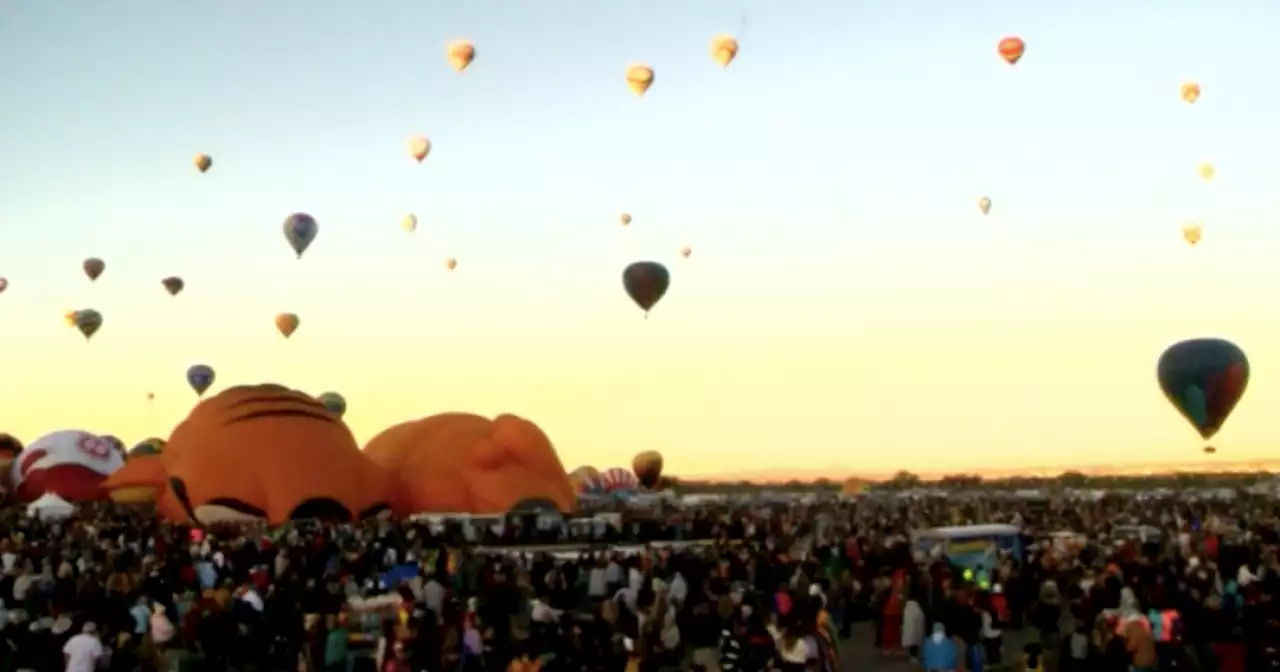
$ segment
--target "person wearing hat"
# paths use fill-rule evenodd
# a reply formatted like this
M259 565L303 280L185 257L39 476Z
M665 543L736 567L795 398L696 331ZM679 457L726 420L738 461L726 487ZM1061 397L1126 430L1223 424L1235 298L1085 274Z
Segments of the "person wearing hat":
M921 655L922 665L927 672L954 672L960 669L960 659L958 647L953 639L948 637L944 623L935 623L931 635L924 643Z

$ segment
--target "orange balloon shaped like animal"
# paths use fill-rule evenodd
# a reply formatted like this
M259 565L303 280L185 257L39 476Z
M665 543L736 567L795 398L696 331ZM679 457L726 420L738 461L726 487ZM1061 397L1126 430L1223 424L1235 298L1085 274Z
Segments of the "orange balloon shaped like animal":
M374 437L365 447L364 455L387 471L399 474L404 484L401 500L396 503L397 513L408 514L427 512L479 513L504 513L513 509L533 505L569 513L574 510L576 499L570 480L550 440L535 423L513 415L498 415L493 420L469 413L444 413L393 426Z

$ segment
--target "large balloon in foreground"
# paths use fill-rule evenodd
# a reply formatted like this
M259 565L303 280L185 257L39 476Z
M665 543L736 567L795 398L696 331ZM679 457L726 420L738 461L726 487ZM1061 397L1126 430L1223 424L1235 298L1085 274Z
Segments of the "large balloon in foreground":
M624 289L630 298L647 314L667 292L670 282L670 275L668 269L660 263L651 261L634 262L625 268L622 276Z
M341 394L334 392L324 392L316 398L326 409L340 417L344 415L347 408L347 403L345 399Z
M420 164L429 154L432 146L430 141L426 137L416 136L410 140L408 147L410 155Z
M627 85L632 91L639 96L643 96L653 83L654 79L654 72L650 67L643 65L633 65L628 68L626 75Z
M475 58L475 50L474 46L471 42L464 40L459 40L450 43L447 47L446 52L447 58L450 64L457 72L461 72L467 68Z
M1025 53L1026 46L1023 40L1015 36L1002 38L998 45L998 52L1001 57L1011 65L1016 65Z
M202 396L210 387L214 382L216 378L216 373L212 367L202 364L198 364L189 367L186 376L188 383L198 396Z
M634 474L642 485L647 488L652 489L659 483L663 466L663 457L658 451L644 451L634 456L632 465Z
M1157 369L1158 382L1164 394L1173 405L1192 425L1204 439L1208 439L1218 432L1244 394L1249 378L1249 363L1243 351L1236 345L1223 339L1201 338L1179 342L1166 349L1159 359Z
M97 278L101 276L105 269L105 263L101 258L91 257L83 260L82 267L85 274L91 281L96 281Z
M277 329L286 339L292 336L297 329L300 323L299 317L293 313L280 313L274 319L274 323Z
M208 171L212 165L212 160L210 156L206 154L197 154L192 162L199 172L204 173Z
M1181 96L1184 101L1190 104L1196 103L1201 94L1201 88L1199 84L1194 82L1187 82L1181 85Z
M737 54L740 46L734 37L727 35L720 35L712 39L710 50L712 58L722 67L726 67L733 61Z
M170 276L162 280L162 285L170 295L177 295L184 289L185 285L184 281L180 278L175 276Z
M99 330L103 323L103 317L98 311L91 309L76 310L73 315L73 321L74 325L81 333L88 340Z
M418 219L414 214L410 213L402 219L401 224L402 229L409 233L413 233L416 229L418 225Z
M287 241L300 259L305 251L314 240L318 233L318 224L313 217L304 213L295 213L286 218L283 225L283 231Z
M1198 244L1202 237L1202 227L1198 224L1189 224L1183 227L1183 238L1189 245L1194 246Z
M979 208L983 215L988 215L991 208L992 203L990 198L984 196L979 199Z

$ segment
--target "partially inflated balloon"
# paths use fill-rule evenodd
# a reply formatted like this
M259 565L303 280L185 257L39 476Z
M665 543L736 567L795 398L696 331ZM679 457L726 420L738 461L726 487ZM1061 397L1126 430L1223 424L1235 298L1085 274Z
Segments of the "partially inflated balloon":
M214 382L216 378L216 373L212 367L202 364L197 364L192 366L187 370L186 377L189 384L198 396L202 396L210 387Z
M632 216L628 213L622 213L620 216L620 222L623 227L628 226L632 221Z
M1243 351L1233 343L1222 339L1205 338L1182 341L1171 346L1160 356L1157 368L1157 376L1161 389L1172 404L1193 426L1203 438L1208 439L1218 432L1244 394L1249 378L1249 363Z
M172 295L176 295L183 291L185 284L181 278L173 276L162 279L162 284L166 291Z
M315 239L318 233L318 224L313 217L304 213L296 213L287 217L283 225L283 231L288 243L300 259L305 251Z
M653 83L654 79L654 72L650 67L643 65L632 65L627 70L626 77L628 86L633 92L639 96L643 96Z
M985 215L989 214L992 204L991 199L985 196L979 199L979 207L981 212Z
M194 157L193 163L200 173L204 173L208 171L212 165L212 160L210 156L206 154L199 154Z
M103 317L98 311L91 309L76 310L73 317L75 327L84 335L87 341L100 329L103 323Z
M426 137L416 136L409 141L408 149L410 154L417 162L421 163L429 154L432 146L430 141Z
M1183 238L1189 245L1194 246L1198 244L1202 237L1202 227L1198 224L1189 224L1183 227Z
M300 319L296 314L290 313L280 313L274 319L274 323L278 331L286 338L291 337L298 327L300 323Z
M105 263L101 258L91 257L84 260L82 264L83 271L90 280L94 281L101 276L105 269Z
M325 392L318 396L317 400L324 405L326 409L340 417L344 415L347 408L347 403L344 397L338 393L334 392Z
M717 63L723 67L727 67L735 58L739 49L739 45L736 39L728 35L721 35L712 39L710 50L712 57Z
M1201 163L1198 169L1199 174L1201 178L1207 181L1213 180L1216 174L1216 170L1213 163Z
M418 218L412 213L407 215L402 219L401 224L402 229L409 233L413 233L416 229L418 225Z
M645 487L651 489L658 485L662 473L663 463L663 457L658 451L644 451L634 456L632 465L634 473L641 484Z
M1001 57L1011 65L1016 65L1023 56L1025 52L1026 46L1023 40L1015 36L1002 38L998 45L998 52Z
M447 47L446 53L449 63L457 72L461 72L467 68L475 58L475 48L471 42L464 40L459 40L450 43Z
M651 261L643 261L633 263L626 267L622 275L624 289L630 298L647 314L667 292L670 282L670 275L668 269L660 263Z
M1201 88L1199 84L1194 82L1187 82L1181 85L1181 96L1184 101L1190 104L1196 103L1201 94Z

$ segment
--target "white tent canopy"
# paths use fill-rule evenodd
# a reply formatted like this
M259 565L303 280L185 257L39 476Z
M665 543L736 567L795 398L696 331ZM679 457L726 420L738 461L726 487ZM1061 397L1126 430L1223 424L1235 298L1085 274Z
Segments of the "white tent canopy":
M53 493L47 493L29 504L27 510L29 515L36 518L58 520L64 519L71 516L75 512L76 506Z

